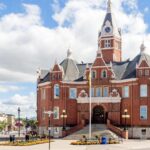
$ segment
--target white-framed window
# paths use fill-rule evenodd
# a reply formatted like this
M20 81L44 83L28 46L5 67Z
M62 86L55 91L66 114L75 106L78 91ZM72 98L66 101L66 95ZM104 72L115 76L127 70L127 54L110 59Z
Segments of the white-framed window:
M41 99L44 100L46 99L46 90L47 89L43 88L41 90Z
M104 40L104 48L110 48L111 46L111 40Z
M43 107L42 112L42 119L45 120L45 107Z
M145 76L149 76L149 70L145 70Z
M139 75L140 77L143 76L143 70L139 70Z
M141 86L140 84L140 97L147 97L147 85L146 84L142 84Z
M107 70L102 70L101 75L102 78L107 78Z
M101 91L101 87L97 87L99 88L96 88L96 97L101 97L102 95Z
M104 87L103 90L103 97L108 97L108 87Z
M60 94L60 91L59 86L60 85L56 84L54 86L54 98L59 98Z
M54 134L57 135L59 134L60 130L59 129L61 128L57 127L54 127Z
M92 79L95 79L96 77L96 71L92 71L91 76Z
M69 91L69 98L71 99L75 99L77 96L77 89L75 88L70 88Z
M123 96L124 98L129 97L129 86L124 86L123 89Z
M54 107L53 113L54 111L53 118L55 119L59 119L59 107Z
M91 97L94 97L95 96L94 92L94 88L91 88Z
M140 119L143 120L147 120L147 106L146 105L142 105L141 107L140 105Z

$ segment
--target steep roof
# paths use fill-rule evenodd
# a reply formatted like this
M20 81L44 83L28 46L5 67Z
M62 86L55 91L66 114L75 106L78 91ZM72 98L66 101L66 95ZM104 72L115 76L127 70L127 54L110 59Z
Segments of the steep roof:
M64 72L64 76L63 80L67 81L71 81L76 80L79 76L79 71L77 66L77 62L75 60L68 58L67 58L63 60L62 63L59 64L63 67Z

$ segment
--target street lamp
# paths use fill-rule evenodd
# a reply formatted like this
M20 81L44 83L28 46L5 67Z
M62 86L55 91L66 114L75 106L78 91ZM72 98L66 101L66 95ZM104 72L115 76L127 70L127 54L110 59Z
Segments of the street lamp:
M18 107L18 129L19 127L18 133L18 137L20 137L20 110L21 112L20 107Z
M67 117L66 110L63 110L62 113L62 115L60 116L63 120L63 130L65 130L65 120Z
M44 114L47 114L49 118L48 126L49 136L49 150L50 150L50 133L51 129L50 124L50 119L51 115L55 112L51 111L45 111Z
M123 113L122 118L124 118L125 119L125 123L124 130L125 132L127 130L127 126L126 119L131 118L129 117L131 116L127 114L128 110L126 109L124 109L124 115Z

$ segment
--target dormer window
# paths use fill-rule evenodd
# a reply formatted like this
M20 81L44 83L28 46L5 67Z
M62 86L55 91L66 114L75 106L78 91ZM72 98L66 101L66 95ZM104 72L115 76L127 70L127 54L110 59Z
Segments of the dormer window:
M101 78L107 78L107 71L105 70L104 69L101 73Z
M143 71L141 70L139 70L139 76L141 77L143 75Z
M55 99L59 98L60 94L60 91L59 86L60 85L56 84L54 86L54 97Z
M145 76L149 76L149 70L145 70Z
M111 46L111 40L104 40L104 48L110 48Z
M96 77L96 71L92 71L91 75L92 79L95 79Z

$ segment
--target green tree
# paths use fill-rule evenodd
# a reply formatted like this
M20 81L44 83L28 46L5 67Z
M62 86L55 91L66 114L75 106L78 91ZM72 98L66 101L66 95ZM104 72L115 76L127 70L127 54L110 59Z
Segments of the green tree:
M7 124L5 121L0 121L0 131L4 130L6 128Z

